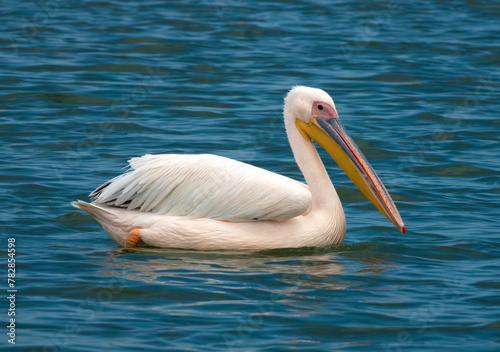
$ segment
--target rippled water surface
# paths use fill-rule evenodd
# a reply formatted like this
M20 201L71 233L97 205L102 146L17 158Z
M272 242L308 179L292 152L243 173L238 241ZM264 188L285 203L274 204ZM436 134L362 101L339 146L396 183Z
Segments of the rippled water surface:
M1 1L0 76L1 199L3 274L6 291L7 238L16 238L16 346L7 343L8 300L2 304L1 350L38 351L153 351L167 349L179 351L500 351L499 137L500 85L500 6L494 1L251 1L235 0L195 1ZM344 124L393 195L409 232L402 235L373 207L323 151L325 163L342 200L349 228L342 246L247 252L205 252L155 249L125 250L119 248L93 219L69 206L71 200L84 199L98 185L121 172L129 158L149 153L211 153L238 159L303 181L288 146L281 117L283 95L295 84L321 87L332 95Z

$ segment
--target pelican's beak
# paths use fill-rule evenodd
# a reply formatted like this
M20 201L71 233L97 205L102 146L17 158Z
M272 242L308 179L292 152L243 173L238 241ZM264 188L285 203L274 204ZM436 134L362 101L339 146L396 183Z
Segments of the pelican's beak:
M380 179L366 159L363 154L341 125L338 116L335 111L335 117L313 116L309 124L297 118L296 124L299 131L308 140L312 139L324 148L332 157L353 182L381 213L395 225L401 233L405 233L406 229L401 217L391 197Z

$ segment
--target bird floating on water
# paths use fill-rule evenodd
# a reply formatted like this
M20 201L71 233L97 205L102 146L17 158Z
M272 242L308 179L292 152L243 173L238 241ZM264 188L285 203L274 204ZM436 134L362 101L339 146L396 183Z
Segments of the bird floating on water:
M339 116L332 98L321 89L296 86L285 96L284 119L287 135L296 161L305 178L307 185L284 176L244 163L216 155L184 155L168 154L143 156L129 160L131 170L105 183L90 194L92 202L75 201L72 205L91 214L117 243L128 248L144 246L206 250L223 249L257 249L294 248L308 246L323 246L343 243L346 231L346 220L340 200L312 140L325 149L362 192L401 232L405 234L405 226L394 203L385 187L362 153L340 124Z

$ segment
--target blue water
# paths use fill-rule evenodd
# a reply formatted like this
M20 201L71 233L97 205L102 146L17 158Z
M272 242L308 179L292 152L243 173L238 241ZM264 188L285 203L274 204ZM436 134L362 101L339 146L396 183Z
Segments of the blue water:
M7 342L8 300L2 299L0 349L15 351L294 351L500 351L499 137L500 128L500 7L493 1L296 1L254 2L239 0L191 1L6 1L0 2L0 127L2 251L2 296L7 295L7 238L16 238L16 346ZM325 152L321 154L342 200L349 225L343 246L250 252L205 252L155 249L125 250L118 247L91 217L69 206L71 200L84 199L98 185L122 172L128 158L149 153L211 153L238 159L303 181L288 146L281 118L282 98L295 83L321 88L332 94L345 128L354 138L392 194L409 231L403 236L370 204Z

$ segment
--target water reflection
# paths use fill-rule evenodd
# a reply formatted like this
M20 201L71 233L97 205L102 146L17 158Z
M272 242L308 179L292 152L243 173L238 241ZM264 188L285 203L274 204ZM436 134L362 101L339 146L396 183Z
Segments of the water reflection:
M355 251L367 246L352 245L348 246L343 245L344 251L331 251L323 252L328 249L312 249L310 254L302 249L291 251L287 250L249 253L241 251L206 252L201 251L155 249L150 248L126 249L117 249L107 253L102 264L106 269L101 273L106 276L120 276L125 278L150 284L182 285L189 281L196 281L202 285L207 283L233 287L242 285L249 280L264 283L271 280L284 286L284 294L298 295L318 289L337 290L343 290L357 284L344 279L346 274L357 275L366 275L379 274L392 265L380 259L363 257L359 259L346 256L351 249ZM293 251L302 255L292 255Z

